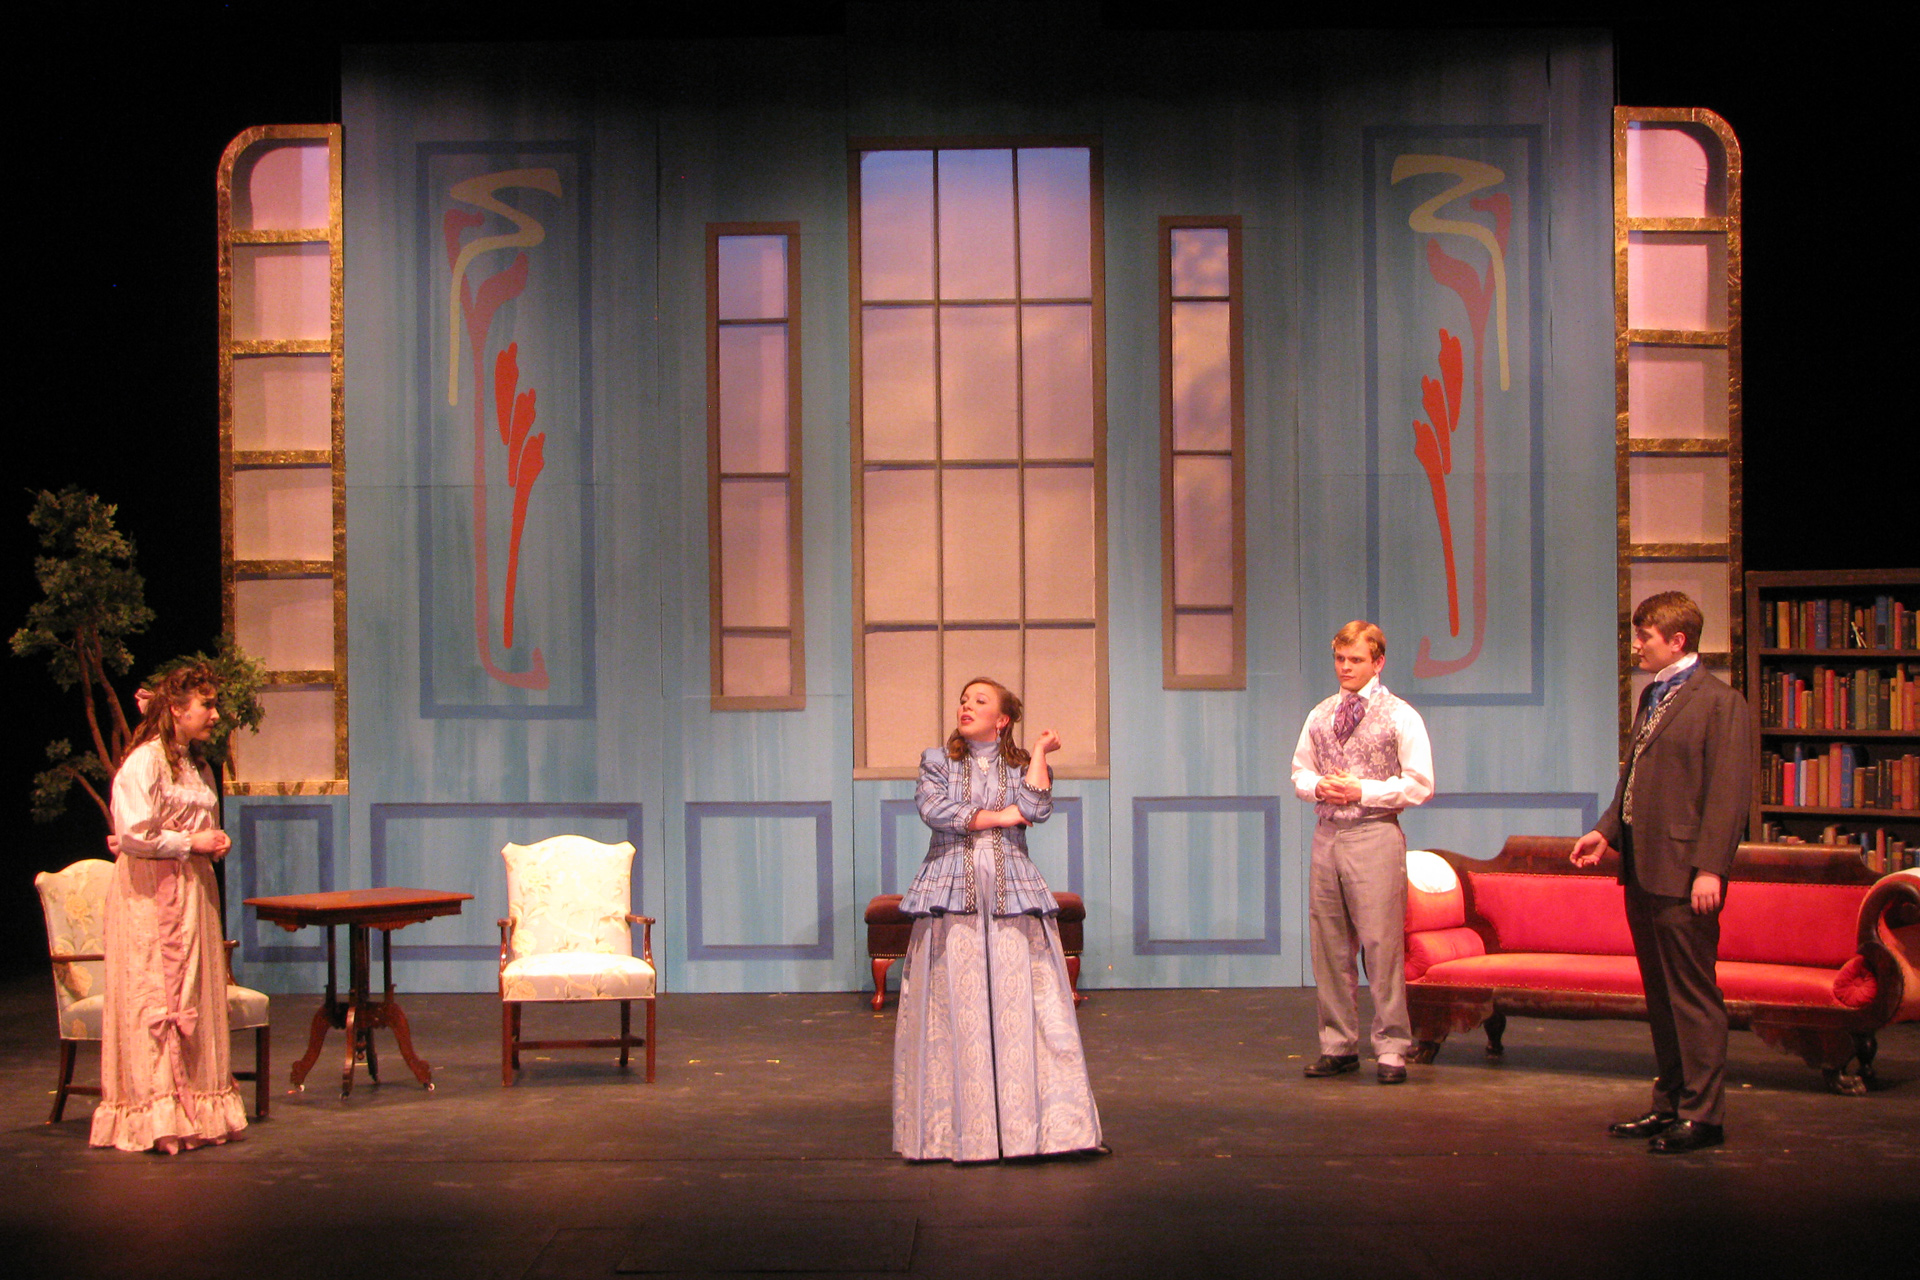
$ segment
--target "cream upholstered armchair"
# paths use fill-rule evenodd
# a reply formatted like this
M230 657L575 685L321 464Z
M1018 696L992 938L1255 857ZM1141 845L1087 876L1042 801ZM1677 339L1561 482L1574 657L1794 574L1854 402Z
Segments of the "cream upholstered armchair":
M652 917L631 914L630 874L635 850L631 843L604 844L579 836L563 835L525 846L508 843L502 850L507 875L508 917L499 921L501 940L499 985L502 1002L502 1086L514 1084L522 1048L619 1048L619 1066L628 1067L630 1048L645 1045L647 1082L655 1078L655 1005L658 981L651 950ZM573 1040L527 1040L520 1038L523 1003L587 1001L619 1001L621 1034L616 1038ZM645 1036L631 1035L631 1003L637 1000L645 1005ZM633 955L632 924L642 925L641 955Z
M61 1051L59 1075L49 1124L61 1121L69 1095L100 1096L98 1085L75 1085L73 1081L79 1043L102 1040L105 979L105 904L114 864L102 859L82 859L55 873L40 872L34 879L43 907L54 980ZM255 1082L255 1115L264 1119L269 1113L270 1040L268 998L264 993L233 984L230 969L226 988L229 1031L255 1030L255 1070L232 1072L237 1079ZM226 943L229 958L234 944Z

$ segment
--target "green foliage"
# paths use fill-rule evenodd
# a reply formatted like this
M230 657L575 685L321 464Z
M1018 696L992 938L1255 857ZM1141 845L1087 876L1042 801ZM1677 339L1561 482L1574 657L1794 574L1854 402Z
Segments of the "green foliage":
M155 616L144 600L144 581L133 565L134 545L114 527L116 506L71 485L58 493L38 492L28 521L37 532L42 553L35 560L36 577L44 597L29 607L26 623L11 636L11 646L18 657L46 654L55 683L63 689L90 682L101 672L125 675L134 660L125 638L145 630Z
M74 787L79 786L110 821L110 779L130 747L137 715L131 724L111 677L127 675L135 660L126 639L147 629L154 616L144 599L144 581L134 566L134 545L114 525L117 507L74 485L57 492L39 491L28 519L38 535L41 552L34 564L42 598L29 607L25 623L11 637L12 650L20 657L44 656L58 688L79 690L91 749L76 749L68 738L56 740L46 748L50 767L34 777L31 812L37 821L51 821L63 812ZM212 654L196 654L165 663L155 675L193 661L210 665L218 676L220 720L203 754L217 768L227 760L231 732L239 728L256 729L265 713L258 694L267 677L263 667L222 634Z
M31 795L31 812L36 821L49 822L58 818L65 810L72 787L78 782L91 782L104 794L110 785L111 777L97 757L90 753L75 755L70 740L62 739L48 744L46 755L52 767L35 775Z
M217 769L225 765L229 756L231 735L241 728L255 733L266 712L258 694L267 683L267 671L264 665L247 654L229 635L222 633L216 639L213 654L197 653L176 658L156 669L144 683L144 687L156 687L168 672L183 666L206 665L216 674L218 718L209 741L202 746L198 754Z

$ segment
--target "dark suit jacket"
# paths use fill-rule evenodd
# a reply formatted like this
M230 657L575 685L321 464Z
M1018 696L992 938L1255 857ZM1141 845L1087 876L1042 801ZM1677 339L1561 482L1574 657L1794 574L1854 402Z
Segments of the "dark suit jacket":
M1744 697L1708 672L1698 669L1676 690L1661 721L1644 744L1634 772L1633 846L1630 858L1622 861L1621 882L1629 877L1645 892L1673 897L1689 896L1694 871L1706 871L1726 879L1746 827L1751 797L1754 744L1748 707ZM1623 836L1621 813L1627 774L1624 766L1611 804L1595 827L1611 846L1620 848ZM1652 695L1651 685L1643 693L1635 724Z

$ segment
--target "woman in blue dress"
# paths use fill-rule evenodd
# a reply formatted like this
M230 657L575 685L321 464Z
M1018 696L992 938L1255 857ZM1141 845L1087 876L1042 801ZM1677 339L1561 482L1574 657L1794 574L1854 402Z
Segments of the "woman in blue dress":
M906 1158L978 1161L1102 1149L1101 1129L1090 1087L1056 920L1058 905L1026 851L1026 828L1051 816L1051 777L1046 758L1061 745L1052 729L1039 734L1031 755L1012 739L1022 712L1019 698L999 684L985 678L970 681L962 691L953 735L922 756L916 800L920 817L932 830L929 852L901 906L915 920L903 969L896 1033L893 1092L894 1147Z

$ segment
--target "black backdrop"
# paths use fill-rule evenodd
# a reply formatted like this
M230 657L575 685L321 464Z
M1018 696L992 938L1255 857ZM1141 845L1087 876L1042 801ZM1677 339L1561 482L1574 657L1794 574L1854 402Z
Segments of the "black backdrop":
M8 252L15 333L7 358L8 486L0 486L0 627L11 633L34 595L28 492L77 483L120 505L120 526L135 539L158 621L136 646L142 664L208 645L219 626L213 178L225 143L251 124L338 120L340 47L358 42L443 41L515 31L530 39L642 39L840 32L847 5L796 0L776 6L730 3L722 15L664 5L674 16L600 16L593 7L551 2L536 13L486 0L405 4L347 0L304 27L285 18L286 7L191 0L132 26L75 9L19 43L10 87L14 167ZM1614 22L1599 10L1570 16L1614 33L1618 102L1647 106L1707 106L1727 119L1741 139L1745 163L1746 553L1748 569L1891 567L1920 561L1913 532L1914 467L1894 457L1916 409L1899 391L1907 366L1906 247L1886 173L1899 171L1904 116L1884 109L1901 74L1884 31L1731 29L1725 19ZM32 823L26 794L46 739L78 724L72 697L55 690L40 665L0 654L11 731L0 754L0 962L18 968L44 953L31 875L100 850L101 819L83 798L60 823ZM1260 27L1261 19L1197 8L1173 19L1135 3L1085 3L1049 10L1045 21L1082 28L1096 23L1146 41L1173 22L1188 29ZM995 6L947 5L988 21Z

